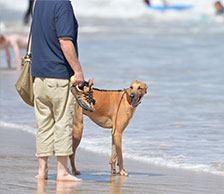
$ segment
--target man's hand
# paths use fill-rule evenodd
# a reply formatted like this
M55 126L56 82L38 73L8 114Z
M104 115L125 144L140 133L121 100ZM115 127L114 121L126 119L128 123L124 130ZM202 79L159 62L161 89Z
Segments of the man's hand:
M82 87L84 84L84 80L82 72L81 73L77 72L75 72L73 82L72 80L72 85L79 85L77 86Z

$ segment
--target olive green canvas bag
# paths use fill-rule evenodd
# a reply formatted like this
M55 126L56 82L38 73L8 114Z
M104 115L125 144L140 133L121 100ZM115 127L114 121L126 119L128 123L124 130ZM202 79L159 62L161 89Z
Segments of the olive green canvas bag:
M34 106L34 102L33 85L33 78L31 74L31 56L30 56L27 54L23 57L22 62L23 60L22 64L23 68L21 73L18 78L15 84L15 86L20 96L21 96L25 103L26 103L29 105Z
M31 74L31 56L32 38L32 26L31 24L30 30L28 42L27 51L25 55L25 56L22 57L21 66L22 64L23 68L15 84L16 89L21 97L24 101L26 103L31 106L34 106L34 98L33 87L33 83L34 79ZM37 1L34 1L34 3L33 7L35 6L35 2Z

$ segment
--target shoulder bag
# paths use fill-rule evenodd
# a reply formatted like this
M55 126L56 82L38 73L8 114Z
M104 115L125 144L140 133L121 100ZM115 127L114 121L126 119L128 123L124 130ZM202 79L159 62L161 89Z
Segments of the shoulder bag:
M33 80L34 80L31 74L31 55L32 37L32 24L31 24L29 36L27 50L26 54L22 58L21 64L23 67L22 71L19 76L15 84L16 89L21 97L24 101L26 103L31 106L34 106L34 102L33 85ZM34 3L33 8L34 8L36 1L34 1Z

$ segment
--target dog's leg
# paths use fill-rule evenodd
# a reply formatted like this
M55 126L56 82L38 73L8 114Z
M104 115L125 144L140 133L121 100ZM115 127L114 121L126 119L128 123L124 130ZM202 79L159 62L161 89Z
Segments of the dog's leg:
M114 141L116 149L116 151L118 158L119 172L121 176L128 176L128 173L126 173L123 167L123 163L122 148L122 133L120 133L117 131L116 130L113 136L114 136Z
M78 105L77 104L76 113L74 117L73 132L73 154L69 156L72 169L73 174L78 175L80 175L80 170L79 172L76 168L75 161L75 156L77 148L79 145L81 141L83 129L83 112L82 108Z
M113 137L116 150L118 160L119 172L121 176L128 176L128 175L127 171L126 173L123 167L123 163L122 146L122 136L123 132L127 126L129 122L130 118L130 114L124 114L125 111L122 110L123 107L121 103L121 105L120 110L117 115L113 121L113 125L114 129L113 130L112 137Z
M116 147L114 143L114 136L112 133L112 150L110 162L111 166L111 174L113 175L117 175L118 173L116 170L116 164L117 156Z
M80 170L79 172L76 168L75 161L75 156L77 148L81 140L82 139L74 138L73 136L73 154L69 156L70 159L70 163L72 168L72 173L75 175L80 175Z
M72 169L72 173L75 175L80 175L80 171L79 171L76 169L75 160L76 148L77 150L78 144L76 147L74 144L76 142L80 142L80 141L74 138L73 137L73 154L69 156L70 160L70 162Z

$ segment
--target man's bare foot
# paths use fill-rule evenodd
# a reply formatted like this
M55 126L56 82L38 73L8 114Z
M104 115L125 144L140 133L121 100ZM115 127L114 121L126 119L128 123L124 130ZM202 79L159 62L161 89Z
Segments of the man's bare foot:
M38 175L35 176L35 178L37 178L39 180L47 180L48 176L48 169L44 170L46 171L38 171Z
M57 175L57 179L55 180L60 181L69 181L78 182L82 182L82 179L77 178L74 176L68 173L67 173L63 175Z

